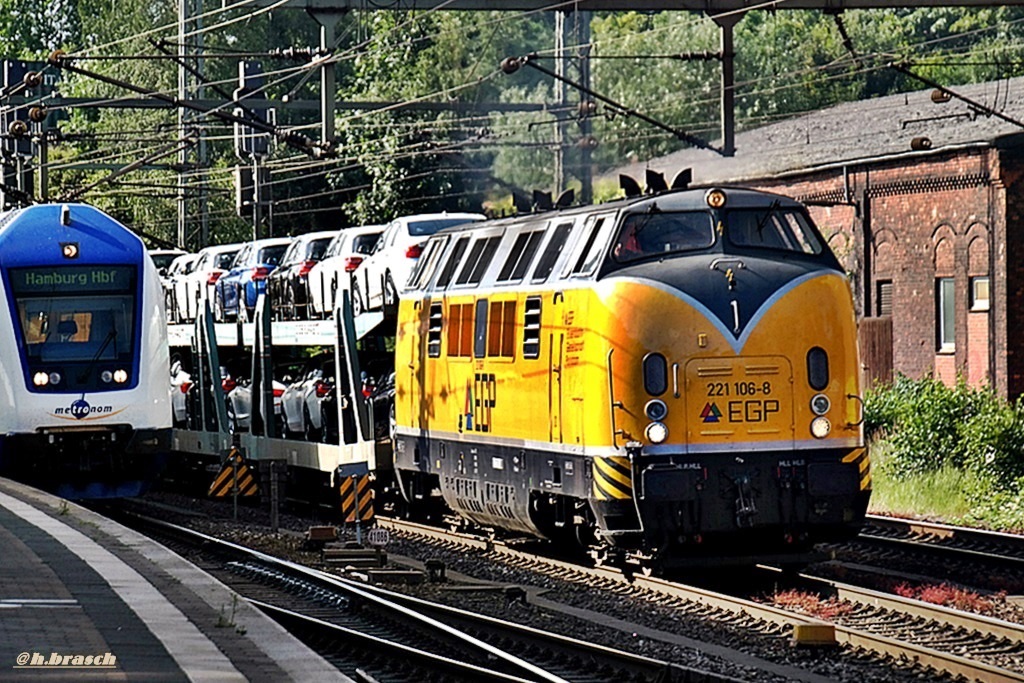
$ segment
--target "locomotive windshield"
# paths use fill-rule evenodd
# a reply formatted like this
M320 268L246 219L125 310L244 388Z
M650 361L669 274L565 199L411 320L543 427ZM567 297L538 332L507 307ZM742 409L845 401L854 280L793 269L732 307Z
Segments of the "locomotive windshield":
M725 232L733 245L743 247L763 248L816 255L822 253L823 246L807 215L799 209L788 207L780 207L775 204L764 208L727 210L724 215Z
M17 315L19 340L30 367L52 363L93 363L105 361L129 362L133 356L136 269L131 266L76 266L70 267L26 268L12 269L9 274Z
M629 262L653 256L705 248L711 246L714 241L714 234L711 213L703 212L667 212L634 214L627 217L621 229L612 253L614 258L621 263Z

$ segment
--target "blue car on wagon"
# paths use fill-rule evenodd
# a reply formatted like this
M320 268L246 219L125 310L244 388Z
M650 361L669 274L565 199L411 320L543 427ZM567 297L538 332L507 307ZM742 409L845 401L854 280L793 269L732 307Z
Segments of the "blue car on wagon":
M228 272L217 280L214 307L217 320L222 321L236 320L240 317L251 319L251 314L255 307L258 295L266 291L267 277L278 265L292 240L290 237L259 239L248 243L235 256Z

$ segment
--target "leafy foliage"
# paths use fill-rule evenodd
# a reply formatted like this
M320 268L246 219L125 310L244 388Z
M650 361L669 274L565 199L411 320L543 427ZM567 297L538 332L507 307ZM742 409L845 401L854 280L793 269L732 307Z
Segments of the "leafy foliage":
M44 58L53 50L66 46L77 38L81 29L78 0L0 0L0 54L13 58L32 59Z
M951 388L932 378L913 380L901 375L890 385L877 387L867 393L865 401L865 427L873 443L872 454L884 453L884 457L874 459L876 467L895 482L920 481L941 471L959 471L965 473L963 493L972 505L972 514L1015 528L1024 527L1024 402L1009 404L988 388L972 389L962 379Z

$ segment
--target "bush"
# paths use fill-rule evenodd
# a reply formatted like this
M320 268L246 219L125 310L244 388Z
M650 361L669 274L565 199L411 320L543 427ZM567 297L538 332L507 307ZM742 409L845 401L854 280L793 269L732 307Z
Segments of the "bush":
M891 385L874 387L865 397L865 427L870 440L886 440L889 452L884 465L891 476L897 480L949 467L971 471L990 484L1005 489L1015 488L1017 481L1024 477L1024 406L1019 402L1010 406L989 388L977 389L969 387L962 378L952 388L932 378L913 380L901 375Z

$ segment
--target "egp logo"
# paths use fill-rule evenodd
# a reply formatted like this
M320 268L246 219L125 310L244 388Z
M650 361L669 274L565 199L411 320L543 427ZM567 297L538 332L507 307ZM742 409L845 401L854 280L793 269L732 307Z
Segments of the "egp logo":
M71 415L77 419L81 419L87 416L90 411L90 406L88 402L83 399L80 399L73 402L70 409Z

